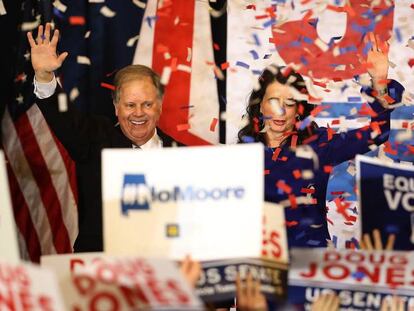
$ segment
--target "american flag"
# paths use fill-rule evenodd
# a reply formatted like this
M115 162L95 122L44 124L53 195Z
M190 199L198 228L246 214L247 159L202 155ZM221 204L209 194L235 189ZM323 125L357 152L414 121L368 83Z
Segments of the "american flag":
M85 112L114 117L110 91L106 86L112 83L113 73L118 69L132 63L139 63L154 67L161 75L168 67L171 71L163 107L163 115L160 125L162 130L176 139L191 145L224 142L225 138L224 127L218 113L225 111L225 80L215 79L215 63L224 63L226 49L225 36L211 38L210 27L221 29L225 27L226 14L213 17L209 15L210 7L208 2L180 0L161 2L155 0L145 1L137 0L122 2L115 0L98 1L68 0L53 1L49 0L22 0L22 12L23 20L20 27L16 67L14 81L16 91L13 99L9 100L2 125L3 146L8 159L9 180L21 249L26 258L37 261L40 255L70 252L77 234L76 178L73 163L64 149L50 131L37 106L33 104L36 99L33 94L33 74L30 63L29 48L26 37L27 31L36 31L37 26L51 20L53 16L56 27L61 31L60 50L70 52L59 73L64 88L73 104ZM223 7L225 0L219 0L214 6ZM192 46L195 41L204 43ZM180 80L180 88L175 87Z
M33 72L30 61L30 49L26 36L27 31L35 31L40 22L46 22L50 17L51 1L22 0L20 14L15 14L22 17L19 27L14 66L14 98L9 98L2 122L2 142L7 161L7 165L10 189L15 218L18 231L19 245L22 257L38 263L41 255L72 252L74 243L78 232L78 218L75 165L64 148L52 134L38 107L34 104L36 99L33 94Z

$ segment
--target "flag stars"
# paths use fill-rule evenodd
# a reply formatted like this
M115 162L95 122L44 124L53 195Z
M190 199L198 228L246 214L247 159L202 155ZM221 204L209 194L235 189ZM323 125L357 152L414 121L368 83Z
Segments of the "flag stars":
M24 98L20 92L16 98L16 100L19 105L22 104L23 104L23 102Z

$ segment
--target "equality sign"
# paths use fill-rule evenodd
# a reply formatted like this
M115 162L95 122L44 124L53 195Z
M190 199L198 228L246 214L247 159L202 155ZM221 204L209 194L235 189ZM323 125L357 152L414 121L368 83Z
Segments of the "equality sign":
M19 252L17 240L17 233L13 214L12 209L9 189L6 169L4 153L0 150L0 259L5 259L11 262L19 262Z
M182 260L187 254L198 260L216 260L229 258L256 257L261 256L262 236L263 171L263 146L259 144L242 145L177 148L166 148L141 152L132 149L113 150L104 150L102 154L103 164L103 178L104 248L107 253L116 254L133 254Z
M371 233L373 229L378 228L384 233L382 235L384 246L386 237L393 232L396 236L395 249L400 250L414 250L414 166L410 165L384 162L378 159L371 158L364 156L356 156L357 180L359 192L358 197L361 213L362 233Z
M102 253L87 253L85 254L56 255L42 256L42 265L53 269L58 276L67 310L199 310L203 310L203 305L181 274L175 262L165 259L159 259L135 257L109 257Z
M12 263L4 261L0 261L0 310L21 310L58 311L65 310L60 294L60 291L54 274L49 270L30 264L16 263Z
M289 287L288 294L290 303L305 305L305 309L310 309L310 304L318 298L322 293L336 292L340 300L340 308L356 310L379 310L383 299L388 299L394 295L400 296L405 303L404 311L414 306L414 293L412 289L414 284L414 257L411 252L395 251L371 251L312 249L293 249L291 255L291 267L289 273Z

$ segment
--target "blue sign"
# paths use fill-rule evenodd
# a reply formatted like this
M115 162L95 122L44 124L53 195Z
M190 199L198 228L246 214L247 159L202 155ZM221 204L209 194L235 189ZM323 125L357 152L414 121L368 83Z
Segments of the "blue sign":
M124 178L121 197L121 204L122 214L127 215L129 209L138 210L147 210L150 208L149 204L149 188L146 183L145 175L141 174L125 174Z
M359 198L362 221L362 229L363 233L372 233L373 229L378 229L382 232L383 244L384 245L389 234L396 234L395 250L414 250L414 168L395 164L391 166L378 160L370 160L365 157L358 157L357 168L359 175Z
M185 187L173 186L169 188L163 189L153 186L147 186L145 175L141 174L125 174L123 184L121 196L121 208L124 215L128 215L128 210L149 210L151 202L160 202L162 203L184 201L196 201L200 202L207 201L214 201L234 199L242 200L245 196L245 188L240 186L222 188L218 187L208 188L198 187L191 185Z

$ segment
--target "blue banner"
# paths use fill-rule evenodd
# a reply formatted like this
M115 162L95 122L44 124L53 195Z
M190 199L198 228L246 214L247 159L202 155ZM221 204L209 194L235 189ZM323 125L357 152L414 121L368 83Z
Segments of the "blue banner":
M394 250L414 250L414 166L383 162L380 160L361 156L357 158L357 178L359 189L359 199L362 221L362 233L370 233L375 229L379 229L382 233L382 237L384 245L389 234L395 234L396 238Z

